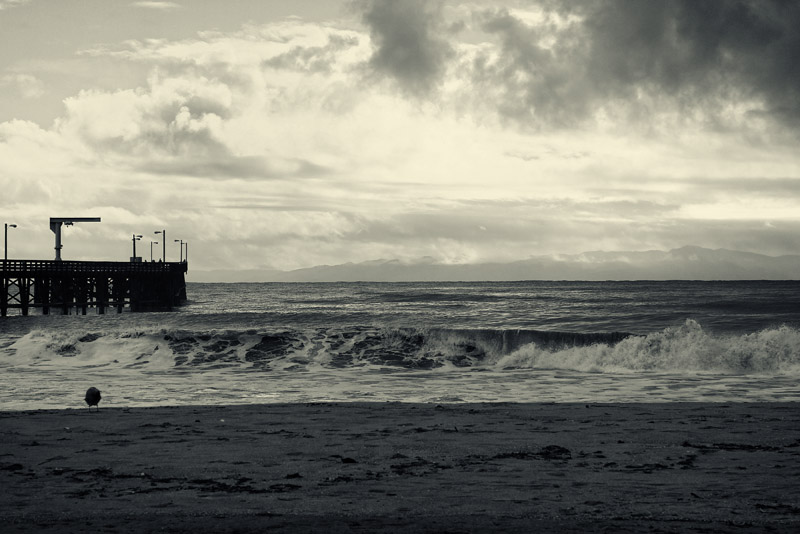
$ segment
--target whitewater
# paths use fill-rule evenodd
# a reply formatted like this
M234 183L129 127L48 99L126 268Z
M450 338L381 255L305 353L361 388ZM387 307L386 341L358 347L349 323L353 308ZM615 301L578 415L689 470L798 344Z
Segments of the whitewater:
M189 304L173 312L74 316L7 317L0 320L0 410L82 407L82 393L91 385L102 389L104 406L190 405L344 401L451 402L556 402L799 401L800 393L800 282L672 282L599 282L251 284L188 284Z

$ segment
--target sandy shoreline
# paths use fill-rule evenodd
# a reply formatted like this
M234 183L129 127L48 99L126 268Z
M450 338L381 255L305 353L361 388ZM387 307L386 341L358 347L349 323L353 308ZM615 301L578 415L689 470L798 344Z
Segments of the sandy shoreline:
M442 531L458 532L555 530L566 531L758 532L800 530L800 405L791 403L548 404L478 404L430 405L387 403L103 408L97 414L82 410L0 411L0 481L4 490L0 510L5 532L92 531L96 532L199 531L257 532L270 528L278 531L393 532Z

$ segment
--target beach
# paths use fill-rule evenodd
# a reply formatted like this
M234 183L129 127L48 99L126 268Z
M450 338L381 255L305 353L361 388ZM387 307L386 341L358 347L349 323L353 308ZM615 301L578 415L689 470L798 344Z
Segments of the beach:
M1 411L0 478L4 492L0 512L5 532L184 532L195 531L472 532L494 531L629 532L786 532L800 529L800 411L795 403L640 403L601 404L555 403L418 404L404 403L333 403L121 408L98 409Z

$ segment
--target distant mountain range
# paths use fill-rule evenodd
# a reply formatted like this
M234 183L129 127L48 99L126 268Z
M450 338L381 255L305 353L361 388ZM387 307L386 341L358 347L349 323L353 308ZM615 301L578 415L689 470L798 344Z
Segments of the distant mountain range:
M669 251L614 252L595 251L569 255L537 256L509 263L441 264L428 257L412 262L402 262L398 260L381 260L335 265L325 265L289 271L269 270L246 270L189 271L188 282L325 282L348 281L493 281L538 280L701 280L796 279L800 279L800 254L775 257L738 251L687 246Z

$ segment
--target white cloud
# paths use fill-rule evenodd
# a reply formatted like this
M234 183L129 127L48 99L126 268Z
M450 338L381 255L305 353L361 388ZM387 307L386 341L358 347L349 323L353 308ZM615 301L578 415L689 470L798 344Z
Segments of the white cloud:
M147 0L140 1L136 1L131 3L132 6L142 8L160 10L172 10L180 8L182 6L178 3L169 1Z
M20 6L30 2L30 0L0 0L0 10L8 9Z
M11 88L16 89L23 98L28 99L37 99L45 94L45 85L41 80L31 74L19 73L9 74L0 77L0 88Z
M347 70L369 53L369 49L363 45L370 40L356 31L309 23L291 18L282 21L263 25L246 24L238 31L227 33L215 31L198 32L197 38L172 41L161 39L129 40L120 45L100 45L81 51L83 55L104 56L171 66L182 65L193 65L206 68L219 67L221 73L228 69L248 67L261 67L262 63L278 60L283 56L305 52L313 59L326 60L330 63L329 68L335 71Z

